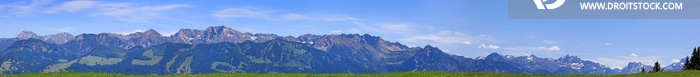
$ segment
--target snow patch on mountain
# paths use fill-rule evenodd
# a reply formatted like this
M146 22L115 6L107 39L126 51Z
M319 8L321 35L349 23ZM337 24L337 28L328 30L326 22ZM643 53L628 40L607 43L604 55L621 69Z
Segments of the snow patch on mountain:
M482 60L486 58L482 56L479 56L474 59L477 59Z
M585 65L582 63L573 63L569 65L571 66L570 67L573 69L577 69L578 70Z

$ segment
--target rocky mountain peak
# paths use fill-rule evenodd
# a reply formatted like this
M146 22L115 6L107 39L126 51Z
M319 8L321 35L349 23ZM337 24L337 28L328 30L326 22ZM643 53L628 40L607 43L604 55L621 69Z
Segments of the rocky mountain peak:
M231 37L235 38L246 37L244 36L249 36L251 35L246 35L238 31L232 29L228 27L222 26L212 26L203 31L205 32L202 34L206 36L203 37L211 39L222 39Z
M627 67L631 67L644 66L644 64L640 62L629 62Z
M201 30L187 29L181 29L175 34L171 35L171 37L197 37L194 35L197 35L201 33Z
M485 59L487 60L494 61L501 61L505 60L502 55L499 54L494 52L494 53L489 54Z
M427 49L429 49L436 48L430 45L426 45L424 48Z
M207 27L209 28L205 29L205 32L209 32L217 34L222 33L232 32L235 33L241 33L241 32L234 30L231 28L224 26L210 26L212 27Z
M211 26L207 28L207 30L214 29L221 29L219 30L227 29L231 29L231 28L224 26Z
M43 40L47 42L50 42L58 44L62 44L74 39L76 37L72 35L73 34L62 32L64 33L60 33L51 35L44 36L44 39Z
M193 29L181 29L177 32L180 33L190 33L194 31Z
M60 36L74 36L72 34L64 32L55 34L53 35Z
M17 36L17 38L22 39L30 39L28 38L42 39L41 37L31 31L24 31L20 32Z
M138 32L127 35L128 38L132 38L145 37L162 37L162 35L156 31L152 29L149 29L149 30L142 32Z
M150 29L146 31L143 33L148 34L153 34L160 35L160 33L159 33L153 29Z
M629 63L628 64L628 65L622 69L621 68L621 73L627 73L625 74L635 73L639 73L642 69L646 69L648 71L652 70L652 66L648 65L644 65L643 63L639 62L631 62Z
M566 55L566 56L558 58L557 60L561 62L567 63L576 62L583 62L583 60L576 56Z

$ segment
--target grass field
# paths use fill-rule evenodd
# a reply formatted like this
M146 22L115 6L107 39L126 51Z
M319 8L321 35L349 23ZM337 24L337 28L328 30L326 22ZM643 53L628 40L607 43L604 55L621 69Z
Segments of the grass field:
M0 75L0 76L5 77L150 77L154 76L173 77L696 77L700 76L700 71L684 71L680 72L668 72L656 73L634 74L610 75L543 75L521 74L512 74L490 73L457 73L435 72L410 72L392 73L370 74L231 74L227 73L209 74L183 75L134 75L120 74L98 73L78 73L74 72L52 73L42 73L28 74L6 75Z

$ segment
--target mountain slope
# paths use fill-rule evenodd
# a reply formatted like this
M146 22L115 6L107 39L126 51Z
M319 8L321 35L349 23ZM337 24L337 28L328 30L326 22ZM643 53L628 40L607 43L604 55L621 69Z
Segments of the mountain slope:
M12 45L13 42L14 44L14 42L19 40L20 39L12 38L0 38L0 51L4 50Z
M409 47L400 43L387 41L380 37L367 34L314 35L307 34L296 37L288 36L278 36L274 34L259 34L243 33L224 26L213 26L204 30L182 29L175 34L168 37L164 36L152 29L142 32L138 32L126 35L109 33L91 34L81 34L74 37L66 33L44 36L39 36L28 31L21 32L17 38L0 39L0 48L7 48L0 52L0 59L3 63L0 67L0 72L13 74L20 73L55 72L73 71L78 72L101 72L135 74L194 74L223 72L228 73L374 73L397 72L441 71L450 72L487 72L510 73L539 74L619 74L634 73L643 68L649 68L641 63L630 63L628 67L621 69L612 69L595 62L581 59L576 56L567 55L556 59L550 58L541 58L534 55L526 56L515 56L492 53L484 57L473 59L446 53L438 48L429 45L422 47ZM664 69L678 69L680 64L674 64Z
M237 44L233 43L223 43L201 44L194 45L169 43L153 46L148 48L134 49L127 51L120 50L119 48L106 48L104 49L98 48L93 51L87 56L81 57L78 61L90 60L89 58L100 58L105 59L109 58L122 59L116 63L96 62L96 64L76 63L69 66L65 70L84 72L92 72L97 71L119 73L142 74L177 74L200 73L225 72L240 73L246 72L253 73L272 73L276 72L283 73L290 73L294 72L303 73L333 73L344 72L363 73L382 72L364 68L357 68L362 66L358 63L354 63L345 57L315 49L300 43L281 40L274 40L261 43L245 42ZM119 56L123 53L104 52L106 51L123 52L129 52L124 56ZM102 69L111 69L109 70L100 70Z
M43 36L39 36L36 34L30 31L22 31L21 33L17 35L17 38L22 40L27 39L33 38L34 39L39 39L50 43L61 44L65 43L71 40L73 40L74 36L72 34L66 33L61 33L49 35Z
M59 45L45 42L38 39L28 38L30 39L18 41L13 43L13 45L8 48L1 53L0 54L0 60L4 63L0 66L0 70L3 73L28 73L41 72L44 68L46 66L57 63L75 59L77 55L70 52L70 51Z

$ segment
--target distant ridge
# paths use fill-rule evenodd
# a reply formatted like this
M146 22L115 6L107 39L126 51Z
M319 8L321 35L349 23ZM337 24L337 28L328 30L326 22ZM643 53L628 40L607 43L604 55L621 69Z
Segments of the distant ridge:
M39 36L30 31L23 31L15 38L0 38L0 63L0 73L9 74L71 71L76 72L99 72L133 74L192 74L225 72L226 73L375 73L398 72L438 71L451 72L489 72L535 74L620 74L635 73L648 66L640 63L631 63L623 69L613 69L592 61L584 60L572 55L567 55L556 59L550 58L541 58L534 55L526 56L515 56L492 53L485 57L473 59L446 53L438 48L429 45L422 47L409 47L400 43L387 41L378 36L374 36L367 34L361 34L319 35L307 34L295 37L291 36L280 36L273 34L258 34L244 33L225 26L212 26L203 30L189 29L182 29L170 36L164 36L152 29L141 32L137 32L125 35L110 33L72 35L67 33L62 33L44 36ZM665 68L671 71L681 68L680 63L670 65Z

